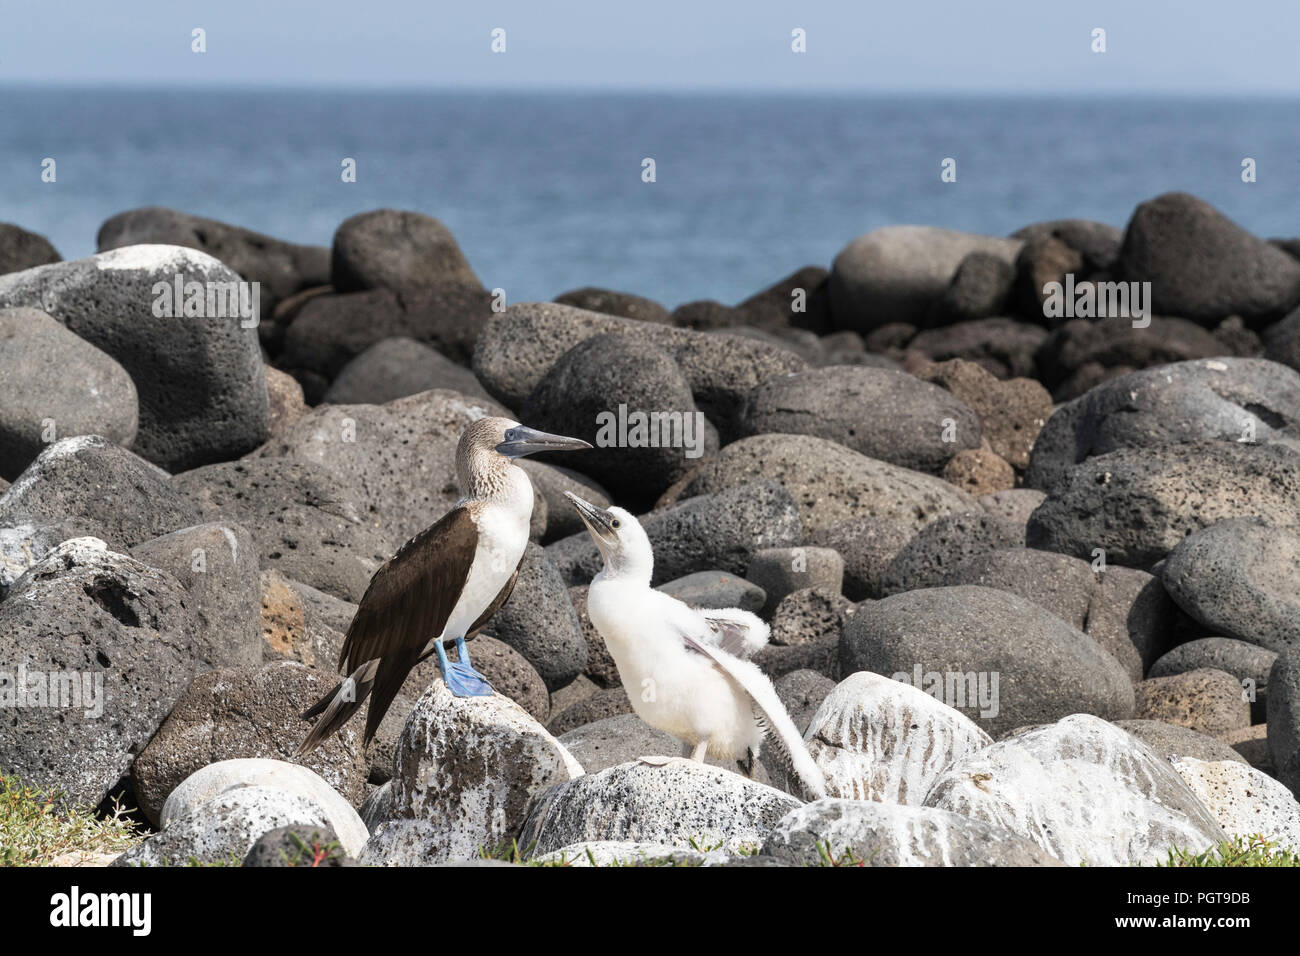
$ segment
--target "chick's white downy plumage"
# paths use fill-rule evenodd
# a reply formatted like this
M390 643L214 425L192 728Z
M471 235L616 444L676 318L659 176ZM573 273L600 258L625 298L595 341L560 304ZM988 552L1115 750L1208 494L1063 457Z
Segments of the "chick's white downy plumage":
M768 642L769 627L756 616L740 609L697 611L677 599L652 588L653 552L647 535L634 516L620 508L600 509L567 492L604 559L604 568L594 578L588 592L588 614L614 660L635 713L649 725L677 737L698 761L710 755L750 766L769 736L790 775L811 799L825 795L824 778L810 756L795 725L783 707L770 680L748 659Z

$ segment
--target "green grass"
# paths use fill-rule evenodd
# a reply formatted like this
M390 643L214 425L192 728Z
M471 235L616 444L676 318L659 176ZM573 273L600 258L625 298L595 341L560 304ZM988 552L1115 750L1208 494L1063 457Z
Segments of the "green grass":
M1238 837L1220 842L1214 847L1198 853L1189 850L1175 848L1170 851L1167 860L1158 865L1162 867L1300 867L1300 854L1293 848L1282 848L1261 835L1257 834L1249 837Z
M128 811L116 800L110 813L98 815L92 807L66 805L60 801L63 794L21 784L17 777L0 774L0 866L46 866L62 855L74 852L88 854L119 854L142 840L144 835L128 817Z

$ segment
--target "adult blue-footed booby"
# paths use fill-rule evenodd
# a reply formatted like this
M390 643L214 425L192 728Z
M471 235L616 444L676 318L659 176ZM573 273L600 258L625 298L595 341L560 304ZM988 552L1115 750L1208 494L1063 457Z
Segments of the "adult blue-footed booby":
M824 779L770 681L749 658L767 643L770 628L752 613L737 609L699 611L652 587L653 553L649 539L636 518L620 507L603 510L566 491L602 556L605 566L594 578L588 592L588 615L612 655L635 713L646 723L681 740L684 755L701 762L709 755L734 760L749 774L765 738L770 738L792 779L811 800L826 796Z
M470 664L465 639L477 632L511 595L527 544L534 498L531 481L512 460L537 452L591 448L586 441L535 431L503 417L489 417L473 422L463 431L456 452L456 473L463 497L449 513L410 540L374 573L348 630L338 665L346 678L302 716L319 718L297 752L306 753L340 728L371 697L364 739L367 745L407 676L417 663L436 652L442 676L452 694L463 697L492 695L492 687ZM443 642L455 639L459 661L449 662Z

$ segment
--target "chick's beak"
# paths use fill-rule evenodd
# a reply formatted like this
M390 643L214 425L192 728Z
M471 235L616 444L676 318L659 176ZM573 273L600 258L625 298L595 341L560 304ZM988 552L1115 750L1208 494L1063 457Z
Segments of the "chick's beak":
M612 525L612 515L570 492L565 491L564 495L572 503L590 534L599 542L611 542L617 539L617 535Z
M589 449L593 446L584 440L543 432L520 425L507 430L503 440L495 449L498 453L508 458L514 459L541 452Z

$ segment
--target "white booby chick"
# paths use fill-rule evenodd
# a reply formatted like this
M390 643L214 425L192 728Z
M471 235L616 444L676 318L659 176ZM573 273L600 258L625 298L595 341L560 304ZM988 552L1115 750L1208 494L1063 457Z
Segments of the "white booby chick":
M489 416L467 426L458 443L455 465L462 498L439 522L414 537L375 572L351 622L338 663L346 678L302 716L319 718L297 752L306 753L340 728L371 697L364 740L367 745L410 671L423 659L436 652L444 681L455 696L491 696L490 684L470 665L465 640L480 629L511 595L527 545L534 497L531 481L512 460L537 452L591 448L586 441L536 431L506 418ZM454 639L459 660L450 663L443 644Z
M587 597L589 619L606 642L634 711L644 722L679 739L693 760L703 761L707 755L736 761L749 772L766 737L770 738L791 777L811 800L825 796L824 776L809 755L799 732L780 701L770 680L748 658L767 643L769 629L756 615L737 609L696 611L684 603L651 587L654 554L648 537L636 518L622 508L601 509L566 491L602 555L605 567L593 579Z

